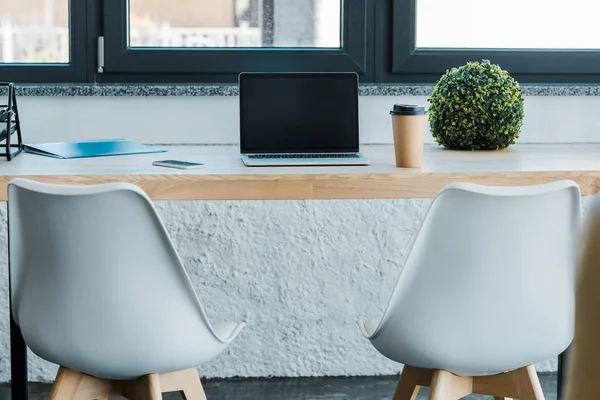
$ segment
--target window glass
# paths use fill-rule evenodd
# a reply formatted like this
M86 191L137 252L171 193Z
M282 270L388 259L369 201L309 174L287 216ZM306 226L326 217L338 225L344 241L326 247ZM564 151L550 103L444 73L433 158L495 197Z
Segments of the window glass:
M69 13L68 0L0 0L0 63L69 63Z
M600 14L600 2L588 0L571 0L567 2L560 0L504 0L500 1L478 0L417 0L416 41L417 48L547 49L600 49L600 26L597 21Z
M341 0L166 0L130 0L129 31L129 42L131 47L182 47L215 48L273 47L326 48L339 48L341 44Z

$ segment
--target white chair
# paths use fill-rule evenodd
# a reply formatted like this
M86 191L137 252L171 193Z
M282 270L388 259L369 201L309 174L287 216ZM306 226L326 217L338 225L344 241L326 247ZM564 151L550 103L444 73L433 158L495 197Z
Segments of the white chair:
M61 366L49 399L102 399L113 396L123 396L133 399L160 399L162 392L181 391L188 400L206 399L195 367L212 359L225 350L242 328L244 324L224 323L211 325L193 289L187 274L153 205L143 191L131 184L117 183L89 186L57 186L16 178L8 186L10 270L12 312L27 345L37 355Z
M580 192L575 182L559 181L542 185L525 187L493 187L462 183L449 184L435 197L421 226L383 317L358 322L363 334L383 356L405 365L393 400L415 399L420 386L431 386L430 400L456 400L473 392L493 396L499 399L511 398L539 400L544 398L533 364L556 356L567 348L573 338L574 324L574 263L580 223Z

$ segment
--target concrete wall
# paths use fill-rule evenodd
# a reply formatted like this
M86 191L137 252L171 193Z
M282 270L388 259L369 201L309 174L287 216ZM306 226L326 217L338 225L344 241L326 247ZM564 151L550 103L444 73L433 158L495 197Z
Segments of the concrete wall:
M156 202L164 220L211 320L246 321L248 325L226 353L199 369L201 375L209 377L247 377L398 374L402 366L383 358L361 335L355 323L358 317L381 315L430 200L314 201L209 201ZM6 253L2 251L0 260L0 382L9 381L9 327ZM52 381L57 367L31 355L30 360L30 379L36 381ZM6 248L6 208L3 203L0 207L0 243ZM556 371L556 359L537 364L538 371ZM584 208L590 198L583 198Z

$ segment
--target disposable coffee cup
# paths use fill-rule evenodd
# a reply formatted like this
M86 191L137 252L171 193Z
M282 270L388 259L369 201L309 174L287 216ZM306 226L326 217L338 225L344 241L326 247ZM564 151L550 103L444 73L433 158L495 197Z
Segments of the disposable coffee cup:
M395 104L391 111L394 140L396 166L402 168L420 168L422 163L424 142L424 138L427 122L427 115L424 106L418 105Z

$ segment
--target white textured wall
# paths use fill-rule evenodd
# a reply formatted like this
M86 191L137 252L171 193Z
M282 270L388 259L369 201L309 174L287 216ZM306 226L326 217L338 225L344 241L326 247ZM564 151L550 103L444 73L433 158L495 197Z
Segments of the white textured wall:
M210 318L248 322L247 326L228 351L212 362L201 367L200 374L209 377L243 377L397 374L401 367L379 355L361 335L355 323L358 316L381 315L430 200L408 200L304 201L209 201L156 202ZM0 382L9 381L9 327L6 252L2 252L0 258ZM30 379L36 381L52 380L57 367L30 356ZM0 206L0 243L6 248L6 205ZM556 371L556 359L538 365L538 371Z
M29 142L117 138L123 138L149 143L177 143L228 144L239 143L238 97L23 97L18 100L25 141ZM600 97L593 96L571 97L525 97L525 121L518 143L577 143L600 142L600 119L596 117L600 106ZM365 96L360 98L360 138L362 143L393 143L389 112L394 103L414 103L426 105L427 96ZM429 135L428 142L434 141Z

